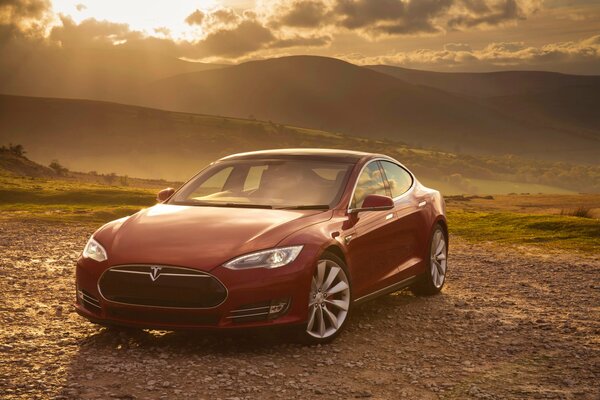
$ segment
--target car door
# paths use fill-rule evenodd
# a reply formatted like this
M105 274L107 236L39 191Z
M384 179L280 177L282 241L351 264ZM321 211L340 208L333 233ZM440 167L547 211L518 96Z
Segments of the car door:
M399 281L409 277L415 274L419 264L422 260L422 255L419 250L423 246L419 246L419 233L426 222L424 211L413 194L414 186L414 180L411 174L401 166L393 162L383 160L380 163L385 175L385 178L395 204L394 211L395 215L394 222L394 263L397 268L397 280Z
M349 216L353 220L352 227L344 232L344 236L351 265L353 277L354 298L357 298L387 286L393 283L397 273L397 266L394 253L395 230L398 228L394 226L395 214L393 209L388 211L365 211ZM351 201L350 209L360 208L366 196L372 194L376 194L389 196L389 191L385 183L385 179L378 161L372 161L364 167L358 179Z

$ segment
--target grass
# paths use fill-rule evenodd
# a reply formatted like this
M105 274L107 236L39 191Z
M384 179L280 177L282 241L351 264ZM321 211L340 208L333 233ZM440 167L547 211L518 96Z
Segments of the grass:
M1 218L19 219L39 219L57 221L76 221L102 223L128 215L132 214L145 207L155 204L156 193L160 189L137 188L92 184L64 180L0 176L0 212Z
M524 245L534 245L546 248L558 249L570 251L574 250L594 254L600 253L600 220L566 215L531 214L501 211L496 212L451 210L448 214L448 220L451 233L458 235L472 242L491 241L502 244Z
M600 195L516 195L512 196L472 197L465 201L447 200L450 232L473 242L490 241L502 244L525 245L596 254L600 253L600 221L597 217L600 204ZM143 208L155 204L156 193L163 188L163 183L157 182L155 188L145 187L115 186L69 180L0 176L0 219L67 221L98 224L132 214ZM585 210L585 216L578 212L563 212L571 207Z

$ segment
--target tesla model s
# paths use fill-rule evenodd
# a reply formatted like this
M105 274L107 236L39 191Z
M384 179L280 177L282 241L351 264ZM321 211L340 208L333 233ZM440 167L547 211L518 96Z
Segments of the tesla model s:
M157 204L130 216L107 223L91 236L76 264L76 311L90 321L104 325L173 330L184 329L232 329L258 327L295 326L305 340L314 343L326 342L337 336L346 324L355 305L407 287L420 296L435 294L444 286L447 268L448 238L444 201L439 192L423 186L407 168L394 159L384 155L350 151L315 149L286 149L235 154L215 161L178 189L167 188L158 193Z

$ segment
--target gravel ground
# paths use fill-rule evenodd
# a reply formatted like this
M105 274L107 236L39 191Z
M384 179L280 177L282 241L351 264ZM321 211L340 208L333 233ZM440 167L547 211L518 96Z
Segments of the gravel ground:
M419 299L404 291L358 306L348 328L332 345L311 347L296 344L283 333L270 332L223 335L145 331L139 333L111 331L91 324L75 314L70 305L74 297L73 263L93 228L82 225L0 221L0 399L86 399L109 398L124 399L171 398L216 399L364 398L383 399L414 398L422 399L453 398L501 399L506 398L600 399L600 257L580 257L563 253L549 254L524 248L501 248L492 244L472 245L455 238L451 242L448 283L442 295Z

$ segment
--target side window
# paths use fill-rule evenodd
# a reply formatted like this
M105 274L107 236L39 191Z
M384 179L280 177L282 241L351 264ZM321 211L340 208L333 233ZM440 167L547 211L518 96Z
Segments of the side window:
M353 197L352 201L351 208L359 208L361 207L366 196L372 194L387 195L383 177L376 161L369 163L364 169L359 177Z
M200 199L206 196L222 192L227 180L231 174L233 167L227 167L217 172L206 180L195 189L195 191L188 197L196 199Z
M399 196L406 192L410 188L412 184L412 176L403 168L391 162L385 161L381 162L391 190L392 196L394 198Z

